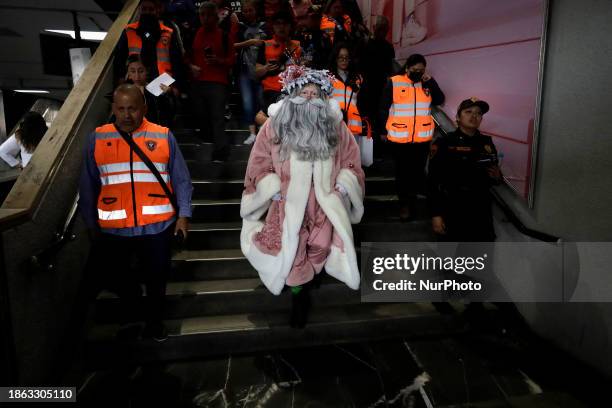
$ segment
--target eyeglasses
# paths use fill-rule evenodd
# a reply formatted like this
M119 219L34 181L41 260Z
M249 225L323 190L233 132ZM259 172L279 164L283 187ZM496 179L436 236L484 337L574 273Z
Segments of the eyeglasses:
M338 59L336 60L341 61L350 61L350 57L340 56L336 58Z

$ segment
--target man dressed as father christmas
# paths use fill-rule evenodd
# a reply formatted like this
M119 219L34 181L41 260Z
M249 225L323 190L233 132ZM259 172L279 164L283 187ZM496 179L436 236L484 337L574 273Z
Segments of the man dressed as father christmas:
M241 250L257 271L263 283L275 295L280 294L286 284L292 290L292 304L291 325L298 328L305 325L309 304L307 284L324 268L327 273L356 290L359 286L360 280L351 224L359 223L363 214L364 175L361 165L359 148L351 132L345 124L338 103L330 97L333 90L333 77L326 72L298 66L291 66L280 75L285 97L279 102L270 106L268 112L270 117L261 128L249 158L240 210L243 221L241 236Z

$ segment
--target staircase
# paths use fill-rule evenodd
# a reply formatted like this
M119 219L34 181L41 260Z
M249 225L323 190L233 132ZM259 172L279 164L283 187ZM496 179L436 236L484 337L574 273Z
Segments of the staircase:
M400 336L420 336L457 331L460 325L454 318L440 314L429 304L410 303L398 304L384 304L360 303L360 292L351 290L342 283L322 273L318 287L311 291L312 307L307 327L303 330L290 328L288 323L291 300L288 290L277 297L269 293L241 252L239 239L241 224L239 209L245 171L251 146L241 145L249 132L232 119L227 122L226 134L231 144L230 159L224 163L211 163L212 143L203 141L196 136L191 116L181 116L174 133L189 167L194 186L193 209L189 237L184 247L173 255L173 269L167 289L166 322L170 338L161 344L151 340L134 340L126 344L115 340L121 310L118 299L111 293L101 293L95 305L94 325L88 334L87 356L90 367L104 367L126 357L136 363L205 357L219 355L316 345L341 343ZM358 249L362 241L428 241L432 239L429 221L423 218L410 223L401 223L398 216L399 208L395 193L392 161L385 160L366 170L365 214L361 223L354 226L355 243ZM425 216L424 200L420 200L420 215ZM138 322L140 313L129 317ZM118 353L123 347L128 347L128 353Z
M194 189L193 204L194 208L189 238L184 247L173 254L173 270L168 284L165 320L170 337L161 343L148 339L121 340L117 339L118 323L125 315L116 296L106 291L99 295L93 311L93 324L87 334L82 368L98 375L79 400L106 406L117 401L147 401L146 405L175 406L181 398L186 406L213 406L223 400L224 406L247 406L247 401L271 404L265 406L306 406L314 400L324 401L332 382L351 389L325 406L339 406L342 397L359 404L350 406L481 407L556 407L579 408L585 406L563 391L577 388L537 364L546 348L524 346L500 334L501 323L492 324L494 335L466 325L461 313L441 313L428 303L360 303L360 293L322 273L311 293L312 307L306 329L292 329L288 323L292 299L288 290L276 296L269 293L241 252L239 240L241 225L239 207L250 146L240 144L249 134L234 121L228 121L226 133L232 142L230 159L224 163L211 163L212 143L197 138L190 117L186 115L174 133L190 168ZM358 254L361 241L433 241L423 199L419 200L417 219L409 223L400 222L391 161L387 159L366 170L365 214L361 223L353 227ZM424 372L431 375L432 381L409 396L408 387L416 376ZM543 379L553 379L544 391L523 372L523 368ZM544 366L553 367L563 357L552 352ZM130 319L138 323L143 311L137 311ZM448 306L462 312L463 305ZM90 374L81 389L94 377ZM185 381L180 392L176 385ZM265 369L272 363L272 374Z

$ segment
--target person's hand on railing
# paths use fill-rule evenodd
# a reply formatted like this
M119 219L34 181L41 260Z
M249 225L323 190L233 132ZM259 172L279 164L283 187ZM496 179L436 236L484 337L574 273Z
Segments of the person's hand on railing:
M487 168L487 173L490 178L496 183L500 182L502 178L501 171L498 165L492 165Z

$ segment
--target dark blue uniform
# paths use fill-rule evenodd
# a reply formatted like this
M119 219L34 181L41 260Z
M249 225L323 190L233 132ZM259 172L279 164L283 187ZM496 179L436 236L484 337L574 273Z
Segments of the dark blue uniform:
M492 217L490 187L500 182L496 178L489 177L487 169L492 166L497 165L497 152L490 136L483 135L478 131L472 136L466 135L458 129L457 130L435 140L431 147L428 171L428 202L431 216L442 216L445 224L447 233L444 239L450 241L465 241L480 242L493 241L495 237Z

